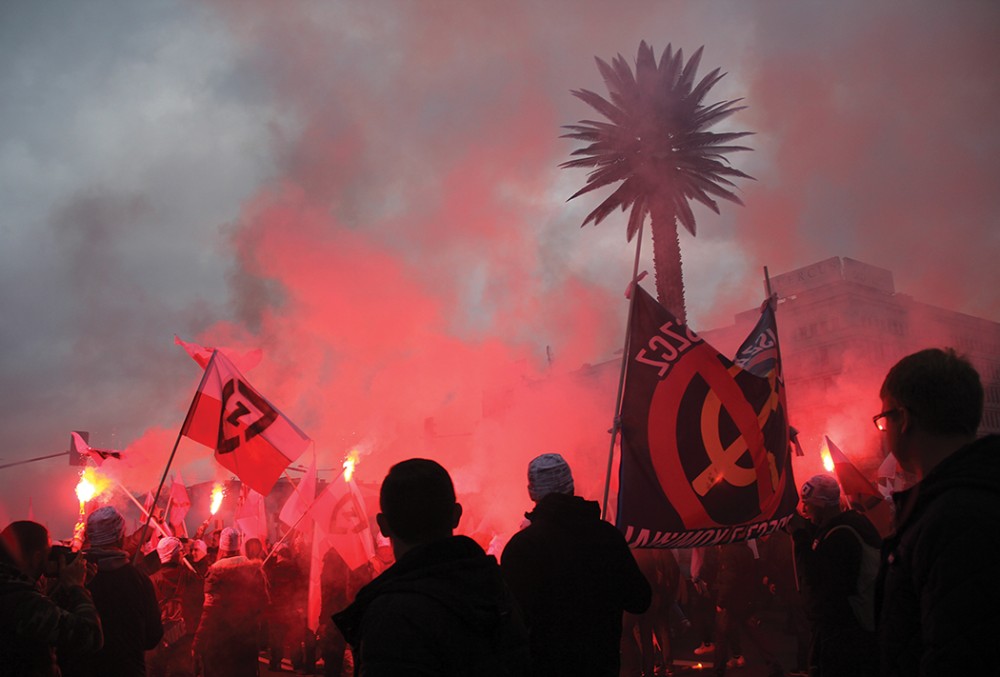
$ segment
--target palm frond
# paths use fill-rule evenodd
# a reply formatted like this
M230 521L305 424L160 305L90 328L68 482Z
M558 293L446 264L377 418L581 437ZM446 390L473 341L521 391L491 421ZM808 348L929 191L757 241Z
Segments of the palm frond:
M697 73L705 48L699 47L687 61L682 51L668 44L658 58L651 45L643 39L637 51L633 67L620 53L609 61L594 58L608 92L608 99L586 89L571 91L607 120L585 120L563 127L563 136L581 143L559 167L590 169L584 186L571 196L570 200L602 187L620 184L588 214L583 224L599 224L616 209L630 210L626 232L630 241L651 211L668 210L672 221L696 234L695 217L691 207L694 200L720 214L719 199L742 204L732 179L753 178L732 166L727 155L751 148L733 142L751 134L745 131L716 133L707 130L745 107L738 98L704 105L705 96L726 75L718 67L699 79Z
M593 222L594 225L598 225L603 219L617 208L624 210L635 200L636 190L636 181L633 179L626 179L615 191L587 216L580 227L586 226L589 222Z
M696 223L693 213L687 200L682 196L675 196L672 202L677 217L680 222L692 235L696 235Z
M626 232L627 241L630 242L638 231L649 211L648 202L648 196L642 193L638 193L633 201Z
M685 97L690 93L693 86L697 68L700 63L704 47L700 46L688 61L680 76L677 87L680 91L684 93Z

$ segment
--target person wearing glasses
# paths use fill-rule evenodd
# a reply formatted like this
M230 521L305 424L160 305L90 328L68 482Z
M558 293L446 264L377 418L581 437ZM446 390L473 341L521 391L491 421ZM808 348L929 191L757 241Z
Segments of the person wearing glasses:
M901 359L888 373L881 388L882 411L873 418L884 437L885 445L904 469L916 475L917 484L893 495L896 511L894 533L884 542L877 599L881 676L915 676L947 674L959 668L968 674L996 674L996 638L1000 636L1000 576L998 572L996 534L1000 519L1000 436L992 435L975 439L983 408L984 394L979 375L970 363L951 349L926 349Z

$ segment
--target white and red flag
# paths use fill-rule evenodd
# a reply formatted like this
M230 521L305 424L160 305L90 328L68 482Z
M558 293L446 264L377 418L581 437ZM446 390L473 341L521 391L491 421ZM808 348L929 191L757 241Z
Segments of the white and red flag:
M298 458L312 440L256 390L222 352L215 350L206 367L205 373L181 430L182 434L199 443L214 449L216 460L260 494L267 495L288 464Z
M73 451L81 456L91 458L99 468L107 458L121 459L121 452L117 450L101 449L97 449L90 446L77 431L71 432L71 442Z
M314 521L314 530L308 598L307 623L313 630L317 626L321 607L321 589L320 582L324 557L331 548L335 549L351 571L365 565L375 554L374 544L363 496L353 481L345 479L344 472L330 482L314 503L307 516Z
M262 358L262 350L258 348L247 351L239 351L225 347L216 348L203 346L193 342L187 342L175 335L175 344L181 346L203 369L207 367L213 352L217 349L225 353L234 364L242 371L248 371L259 364Z
M182 530L186 537L186 531L185 518L191 506L191 501L179 471L172 480L169 498L171 506L170 513L167 520L173 529L175 535L178 535Z
M296 527L301 531L307 533L313 522L312 517L306 516L316 499L317 473L317 463L316 454L314 450L309 468L297 486L293 487L293 491L284 504L279 514L280 521L290 527Z
M241 501L236 513L234 520L239 530L244 535L244 544L248 538L259 538L262 543L266 542L268 533L264 497L246 484L241 489Z
M842 493L851 503L867 516L884 538L891 530L891 508L875 484L868 479L850 460L844 453L828 436L824 436L825 449L820 451L829 454Z

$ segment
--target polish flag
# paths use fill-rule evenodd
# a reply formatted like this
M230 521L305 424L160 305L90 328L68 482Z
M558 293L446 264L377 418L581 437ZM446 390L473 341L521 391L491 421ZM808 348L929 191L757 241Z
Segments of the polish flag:
M317 458L314 450L309 468L298 485L293 488L293 492L286 501L279 514L279 520L290 527L297 527L300 531L307 533L313 522L312 517L306 516L316 499L317 473Z
M215 350L207 365L200 385L182 427L181 433L191 439L215 450L215 459L261 495L267 495L289 463L298 458L312 440L262 396L245 378L222 352Z
M259 364L262 358L262 350L258 348L242 352L219 346L218 350L225 352L236 366L242 371L248 371ZM203 346L193 342L187 342L175 335L175 344L181 346L203 369L207 367L212 355L216 348Z
M843 495L855 498L852 502L872 523L884 538L891 531L891 508L875 484L868 480L828 436L824 436L826 449L834 466L835 473Z

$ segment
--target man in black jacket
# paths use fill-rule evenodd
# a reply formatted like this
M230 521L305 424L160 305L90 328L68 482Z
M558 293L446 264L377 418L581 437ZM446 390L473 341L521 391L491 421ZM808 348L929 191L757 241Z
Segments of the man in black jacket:
M362 677L395 677L399 675L455 677L527 676L528 655L527 636L516 606L502 578L496 560L470 538L452 535L462 514L448 471L432 460L412 459L393 465L381 486L378 520L382 533L390 539L397 562L360 590L354 602L332 618L354 650L356 674Z
M532 523L511 538L502 555L502 571L523 612L528 626L534 675L618 676L620 667L620 647L623 611L637 614L646 611L651 602L651 588L638 566L621 533L611 524L602 520L598 503L575 496L571 470L560 454L544 454L531 461L528 472L528 494L535 503L535 509L525 515Z
M995 533L1000 520L1000 437L994 435L975 440L983 409L984 394L979 376L971 364L951 350L928 349L903 358L889 372L881 388L882 412L873 418L889 449L904 469L916 475L919 481L910 489L894 494L896 532L885 541L880 575L880 609L878 630L881 674L887 676L941 675L959 668L969 674L996 674L996 641L1000 633L1000 579L997 575Z
M88 585L103 626L105 643L102 649L92 656L60 655L60 663L65 677L102 677L107 674L125 677L143 677L146 673L145 652L156 647L163 635L160 611L153 585L148 576L130 563L129 556L123 549L125 537L125 521L123 516L114 506L104 506L91 513L86 520L86 542L83 554L91 564L97 564L97 572Z

